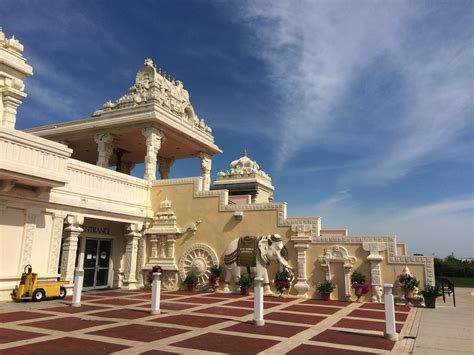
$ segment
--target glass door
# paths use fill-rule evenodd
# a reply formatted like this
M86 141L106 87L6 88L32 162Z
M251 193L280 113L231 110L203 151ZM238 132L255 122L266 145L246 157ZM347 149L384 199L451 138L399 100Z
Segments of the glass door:
M101 288L108 287L108 280L110 260L111 241L107 240L101 240L87 239L86 241L84 257L84 279L83 288Z

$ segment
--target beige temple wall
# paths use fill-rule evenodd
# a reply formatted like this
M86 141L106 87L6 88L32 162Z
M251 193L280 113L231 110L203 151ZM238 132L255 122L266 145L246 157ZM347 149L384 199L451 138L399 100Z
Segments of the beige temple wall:
M196 185L193 179L178 179L156 182L153 187L151 195L153 211L158 211L159 203L167 199L173 204L171 208L177 218L177 226L182 227L192 222L201 221L195 234L188 233L181 236L176 240L174 257L176 264L187 248L196 243L204 243L211 247L217 255L221 264L224 251L228 245L233 239L248 235L280 234L289 252L289 264L295 268L297 274L297 252L290 238L298 233L291 229L290 223L279 223L279 215L281 211L277 207L269 208L279 204L264 204L256 205L232 206L233 210L226 210L225 201L216 190L203 193ZM311 241L306 252L306 259L305 268L309 289L307 296L316 298L320 297L316 290L317 283L324 280L326 276L319 259L327 249L337 245L346 248L349 256L353 256L357 259L352 266L351 273L357 271L365 275L368 283L371 284L371 263L366 259L372 253L368 250L364 250L363 243L374 242L386 246L386 250L376 254L382 256L380 263L381 286L385 283L396 284L397 276L407 265L415 275L423 288L426 283L425 275L430 264L433 273L432 258L428 257L413 259L401 259L394 263L395 256L389 257L389 245L395 246L395 239L391 237L356 237L352 240L350 236L320 237L313 235L307 237ZM342 274L340 269L335 280L338 288L335 294L344 294L344 279L340 279ZM284 221L292 220L291 225L308 224L308 219L286 219L285 215ZM268 273L270 280L272 280L278 267L277 263L273 263ZM234 216L235 210L243 211L243 220L237 220ZM370 292L364 299L370 302ZM148 243L147 253L150 257L150 247ZM353 293L349 285L349 294ZM434 282L434 274L430 282ZM298 293L293 289L292 294Z
M19 202L8 206L5 200L0 213L0 300L10 299L10 293L18 283L25 265L31 264L34 272L39 274L40 280L54 280L58 275L58 270L61 235L64 215L58 212L50 212L38 206L26 205Z
M195 234L187 233L177 239L175 245L175 260L178 264L180 256L194 243L204 243L211 247L217 255L220 263L222 264L224 251L232 240L247 235L253 236L269 234L280 234L289 252L290 265L296 265L296 255L289 239L292 232L289 227L281 227L277 226L278 212L276 208L265 210L247 210L243 207L243 220L237 220L234 216L234 211L218 211L219 201L218 194L223 192L211 191L212 196L194 198L194 183L192 179L187 179L190 183L173 185L165 185L166 181L160 181L159 185L155 184L152 190L152 210L157 211L160 203L167 198L171 203L173 211L177 218L177 225L181 227L196 221L201 221ZM277 265L273 265L269 270L269 276L271 280L277 270ZM148 258L150 255L150 244L148 239L147 244ZM261 204L264 206L269 204Z
M341 246L347 249L349 255L357 258L351 269L350 274L357 271L366 277L366 282L371 286L371 265L367 258L371 252L363 250L362 243L341 243L336 241L333 243L314 243L309 246L307 253L307 261L306 265L310 290L307 295L312 298L320 298L319 294L316 290L316 285L327 278L318 258L323 255L325 250L335 245ZM397 280L397 276L402 272L405 266L408 266L410 270L420 282L420 289L426 285L425 268L425 264L403 263L388 263L388 251L380 252L383 259L380 263L381 275L382 283L390 283L394 285L394 291L397 295L399 291ZM336 282L337 288L332 295L333 299L344 286L344 280L339 278L331 281ZM366 295L362 296L361 301L371 302L372 290ZM354 291L350 290L355 301ZM336 273L331 272L332 276ZM339 276L340 272L336 272Z

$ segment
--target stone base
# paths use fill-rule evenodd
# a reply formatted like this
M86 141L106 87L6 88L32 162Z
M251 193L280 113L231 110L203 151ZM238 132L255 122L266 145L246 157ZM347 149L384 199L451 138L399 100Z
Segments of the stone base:
M392 341L398 341L399 339L399 334L397 333L392 334L384 333L384 338Z
M123 283L122 289L133 290L138 289L137 282L133 282L127 283L129 282L125 281Z

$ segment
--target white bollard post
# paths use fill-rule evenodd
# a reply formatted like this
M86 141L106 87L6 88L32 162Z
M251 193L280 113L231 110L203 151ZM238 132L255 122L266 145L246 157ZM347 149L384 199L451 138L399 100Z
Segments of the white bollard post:
M75 276L73 292L73 296L71 306L74 307L80 307L81 305L81 300L83 284L84 274L84 270L82 270L76 269L74 274Z
M152 289L151 310L150 314L160 314L160 299L161 287L161 283L160 276L161 278L161 273L155 272L152 275L153 279L152 284Z
M384 284L384 291L385 313L385 329L384 338L394 341L398 341L399 337L396 331L395 315L394 304L394 297L392 293L393 284Z
M254 315L253 324L257 325L258 326L263 326L264 324L263 313L264 308L263 307L263 278L255 278L254 281Z

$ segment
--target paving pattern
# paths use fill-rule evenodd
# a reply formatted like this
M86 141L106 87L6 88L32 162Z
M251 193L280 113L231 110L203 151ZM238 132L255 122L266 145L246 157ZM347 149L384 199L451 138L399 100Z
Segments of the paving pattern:
M383 338L384 322L383 304L376 304L313 300L290 297L265 297L265 326L259 327L251 324L253 313L253 297L219 293L163 292L160 315L150 315L149 311L151 294L149 290L108 290L89 292L83 296L81 307L75 308L69 306L70 300L42 302L41 307L30 309L38 304L18 304L0 307L0 354L106 354L110 353L137 354L207 354L211 353L268 354L361 354L384 353L408 348L402 341L395 343ZM410 331L417 309L396 306L397 329L402 335Z

